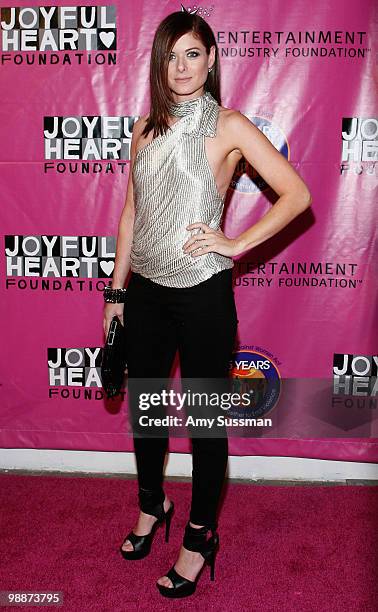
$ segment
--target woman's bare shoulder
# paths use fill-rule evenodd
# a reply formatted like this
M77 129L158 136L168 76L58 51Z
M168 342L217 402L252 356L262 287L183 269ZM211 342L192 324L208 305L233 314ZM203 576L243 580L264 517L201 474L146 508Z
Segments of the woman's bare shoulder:
M234 136L236 131L240 130L240 122L247 118L238 110L221 106L219 106L218 126L217 130L222 139L228 139Z
M227 135L233 138L238 135L247 133L251 135L256 135L257 132L260 133L258 129L247 116L238 110L221 106L219 106L219 130L225 135Z
M137 138L140 135L144 128L146 124L149 117L149 114L145 114L147 115L140 116L135 122L133 126L133 132Z
M144 144L146 144L150 141L150 137L151 131L146 135L142 135L148 119L150 114L145 114L147 115L140 116L134 124L133 129L133 134L132 138L133 142L133 146L137 152Z
M238 117L243 117L239 110L235 110L235 109L219 106L219 120L223 122L225 124L227 124L238 119Z

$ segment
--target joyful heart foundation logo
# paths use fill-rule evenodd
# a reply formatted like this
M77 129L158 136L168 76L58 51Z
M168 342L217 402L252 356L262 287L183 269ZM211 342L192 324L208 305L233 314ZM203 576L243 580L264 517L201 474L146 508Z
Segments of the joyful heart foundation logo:
M344 354L334 354L333 359L333 377L334 387L333 389L334 395L346 396L348 395L377 397L378 393L378 355Z
M49 383L50 386L72 386L101 387L101 369L102 351L101 347L85 347L83 348L48 348L47 363L48 363Z
M80 399L92 401L99 401L103 402L107 395L105 391L102 387L101 368L103 356L103 347L51 347L47 348L48 390L48 399ZM120 390L120 395L113 399L117 402L125 400L126 392L126 387Z
M0 23L2 32L1 41L3 52L49 51L73 51L116 50L116 6L49 6L45 7L2 7Z
M105 160L130 160L130 153L132 132L136 117L132 116L45 116L43 126L45 160L82 160L86 161Z
M88 278L110 278L114 269L114 261L116 249L116 238L112 236L68 236L28 235L24 236L16 235L5 235L5 244L6 273L8 277L20 276L27 277L49 277L54 278L65 277Z

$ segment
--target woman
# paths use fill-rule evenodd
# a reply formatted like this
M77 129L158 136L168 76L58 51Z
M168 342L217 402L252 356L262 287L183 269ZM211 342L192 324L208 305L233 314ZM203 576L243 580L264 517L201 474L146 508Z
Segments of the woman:
M116 258L112 286L105 290L104 330L106 334L112 317L117 314L126 325L128 355L129 397L134 423L134 445L138 474L140 514L137 523L120 548L125 559L143 558L149 553L156 526L166 522L166 541L174 506L162 489L164 459L168 443L167 433L162 427L143 434L137 423L138 379L151 380L168 380L176 350L179 351L181 377L223 381L227 378L238 323L232 286L232 257L250 250L275 234L310 205L311 197L307 186L291 166L262 133L240 112L220 106L220 72L218 52L213 32L201 17L183 11L170 14L159 24L153 42L150 70L151 112L135 123L132 136L130 171L126 201L119 223ZM191 434L193 459L191 511L176 564L156 582L160 592L166 597L184 597L194 593L199 575L205 560L211 564L211 579L214 579L214 563L219 540L216 515L228 458L227 435L205 438ZM227 238L220 227L225 195L237 164L243 156L280 196L274 206L258 222L235 238ZM211 360L203 359L204 346L211 346ZM132 274L126 290L123 286L131 268ZM163 414L161 406L154 408L154 416Z

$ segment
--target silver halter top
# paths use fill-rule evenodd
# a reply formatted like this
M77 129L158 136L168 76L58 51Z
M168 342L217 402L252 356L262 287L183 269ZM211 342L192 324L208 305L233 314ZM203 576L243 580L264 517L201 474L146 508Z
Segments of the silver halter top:
M202 230L186 230L187 225L201 221L215 229L219 228L223 212L225 196L220 195L205 152L205 137L215 137L219 106L209 91L199 97L174 104L169 113L180 118L166 133L155 138L136 153L133 169L133 182L135 213L133 235L130 257L131 270L161 285L180 288L197 285L224 269L234 267L232 258L211 252L195 257L183 251L182 247L189 238Z

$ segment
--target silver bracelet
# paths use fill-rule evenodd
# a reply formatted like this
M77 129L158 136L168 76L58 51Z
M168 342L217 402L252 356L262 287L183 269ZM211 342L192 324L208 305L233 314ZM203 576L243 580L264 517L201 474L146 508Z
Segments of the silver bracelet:
M124 303L126 295L125 296L127 289L125 288L113 289L111 287L107 286L106 286L104 290L104 301L107 303Z

